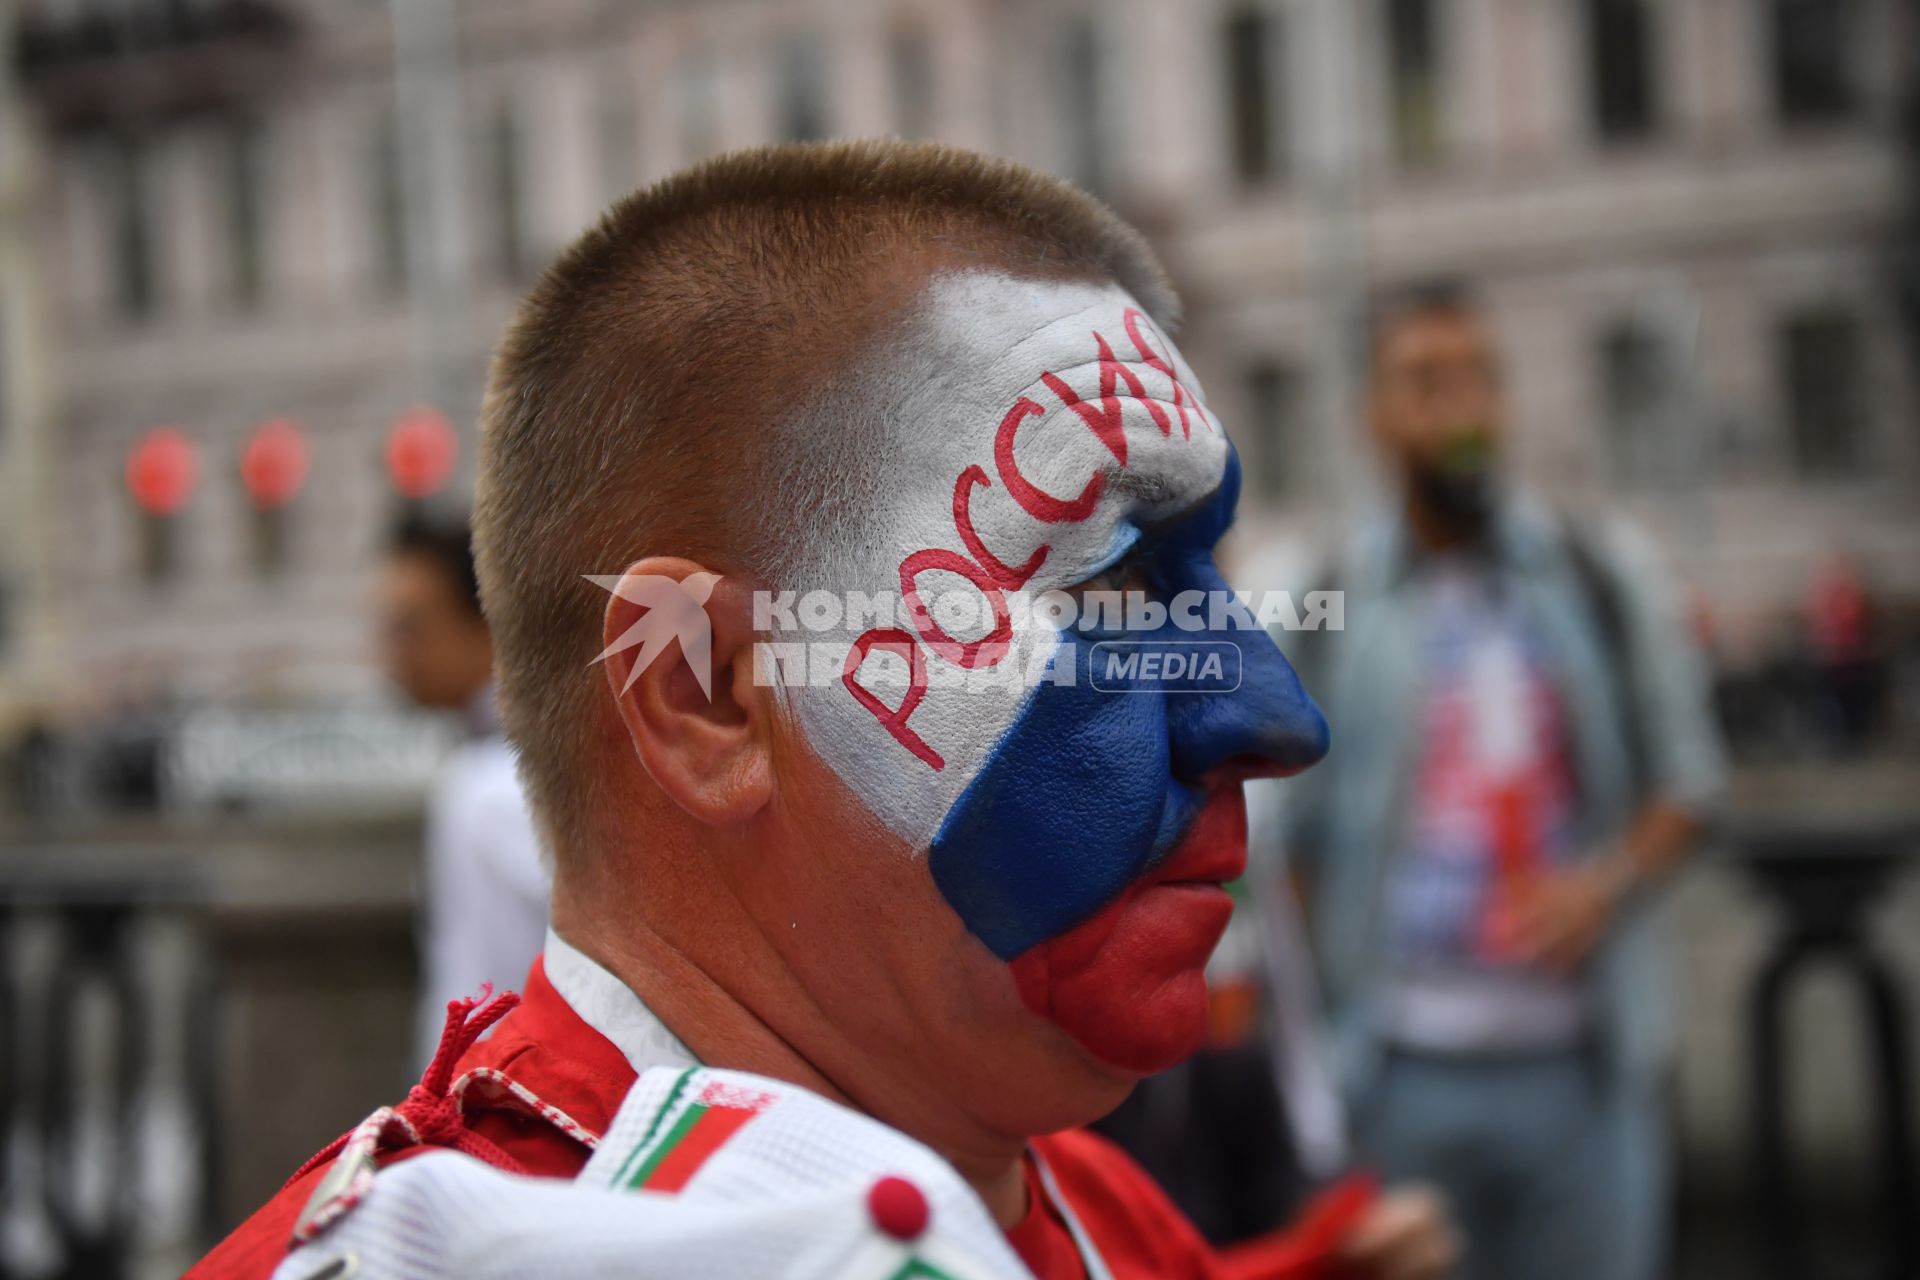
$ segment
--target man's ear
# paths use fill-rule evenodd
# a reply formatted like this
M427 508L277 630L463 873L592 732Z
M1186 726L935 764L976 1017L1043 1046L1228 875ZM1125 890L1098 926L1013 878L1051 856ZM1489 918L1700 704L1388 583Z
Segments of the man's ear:
M684 558L652 557L632 563L620 577L594 579L611 592L603 621L603 659L610 691L638 759L655 783L692 817L714 826L747 822L772 796L771 689L755 683L750 584L746 580L726 578Z

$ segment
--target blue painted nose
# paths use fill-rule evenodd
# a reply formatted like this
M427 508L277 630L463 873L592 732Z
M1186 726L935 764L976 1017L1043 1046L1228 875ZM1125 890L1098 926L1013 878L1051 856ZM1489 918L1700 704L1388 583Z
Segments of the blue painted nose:
M1237 603L1231 613L1247 625L1210 629L1204 639L1237 646L1241 677L1239 686L1229 691L1172 696L1166 700L1173 776L1191 782L1234 761L1249 776L1283 776L1304 770L1327 754L1330 736L1327 721L1272 638ZM1227 592L1227 585L1210 564L1196 575L1209 591Z

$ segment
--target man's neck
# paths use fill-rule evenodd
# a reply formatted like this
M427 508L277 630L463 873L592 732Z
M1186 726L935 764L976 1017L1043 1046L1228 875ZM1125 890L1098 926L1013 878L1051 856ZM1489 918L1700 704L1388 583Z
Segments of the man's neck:
M876 1116L939 1152L977 1192L1003 1230L1023 1219L1028 1207L1022 1143L996 1135L976 1134L977 1140L943 1141L931 1135L966 1131L969 1127L956 1116L938 1114L945 1109L941 1100L895 1087L883 1071L843 1084L811 1061L694 960L640 922L623 921L620 929L610 930L569 914L556 898L555 929L565 941L614 975L705 1065L750 1072L791 1083L852 1108L873 1114L859 1099L876 1094L888 1099L890 1115ZM899 1121L899 1114L927 1118L927 1125Z

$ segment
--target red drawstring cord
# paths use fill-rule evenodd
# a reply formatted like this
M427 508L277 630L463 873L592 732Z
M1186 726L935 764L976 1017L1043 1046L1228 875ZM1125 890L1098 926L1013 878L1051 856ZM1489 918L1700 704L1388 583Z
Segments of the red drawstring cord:
M422 1143L450 1147L509 1172L523 1173L525 1168L494 1143L463 1125L458 1101L450 1094L453 1072L462 1057L481 1035L518 1005L521 997L513 991L492 995L492 983L483 984L480 996L449 1000L443 1032L434 1056L417 1084L411 1087L405 1100L394 1109L395 1114L409 1123ZM359 1126L335 1139L303 1164L286 1183L290 1186L311 1170L336 1158Z

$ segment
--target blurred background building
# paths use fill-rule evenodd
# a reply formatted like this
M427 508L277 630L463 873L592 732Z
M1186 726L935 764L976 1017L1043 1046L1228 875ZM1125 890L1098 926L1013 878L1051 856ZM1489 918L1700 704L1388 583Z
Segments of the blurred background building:
M1441 273L1476 283L1506 339L1525 472L1556 491L1619 495L1663 538L1735 644L1801 603L1818 566L1843 555L1884 592L1920 593L1920 439L1893 257L1909 206L1899 123L1912 20L1898 0L1265 0L1261 3L571 3L30 0L21 8L7 208L23 288L9 291L9 388L27 419L9 463L52 581L10 564L8 657L65 700L334 695L365 680L359 604L393 495L381 468L394 422L416 406L445 415L468 447L487 348L539 266L621 193L719 149L785 139L884 134L936 137L1058 171L1107 196L1159 242L1188 298L1187 348L1246 452L1260 522L1306 532L1366 489L1366 451L1355 430L1355 312L1368 289ZM296 477L249 489L244 463L263 422L289 419ZM462 488L473 450L463 446L449 492Z
M387 529L407 502L458 506L469 488L487 348L544 262L620 194L719 150L777 140L897 134L1000 153L1067 176L1108 198L1161 248L1188 304L1183 344L1248 464L1242 561L1280 574L1372 494L1360 409L1360 319L1372 290L1438 275L1472 282L1504 344L1522 474L1570 503L1616 501L1651 528L1688 581L1722 671L1724 709L1752 768L1833 755L1899 759L1920 737L1920 379L1915 10L1902 0L640 0L21 0L0 13L11 55L0 65L0 736L20 903L72 904L75 865L114 902L222 903L216 923L145 941L181 1000L204 970L228 985L229 1098L289 1051L280 1007L322 967L337 1002L385 1000L406 981L410 805L448 739L444 727L395 710L374 669L367 602ZM211 1189L139 1238L188 1242L357 1116L324 1109L202 1159L163 1131L145 1147L192 1160ZM315 1089L386 1098L407 1031L401 1011L392 1031L328 1058ZM1873 658L1872 703L1857 730L1819 674L1838 627L1841 647ZM1737 981L1763 930L1728 892L1700 910L1733 912L1717 991ZM69 928L14 939L24 973L62 970ZM1902 790L1910 768L1869 765L1871 806ZM1830 809L1857 810L1850 782L1796 784ZM17 1223L0 1237L44 1261L60 1251ZM345 928L360 942L345 967L326 946ZM1731 1028L1711 1051L1738 1056Z

